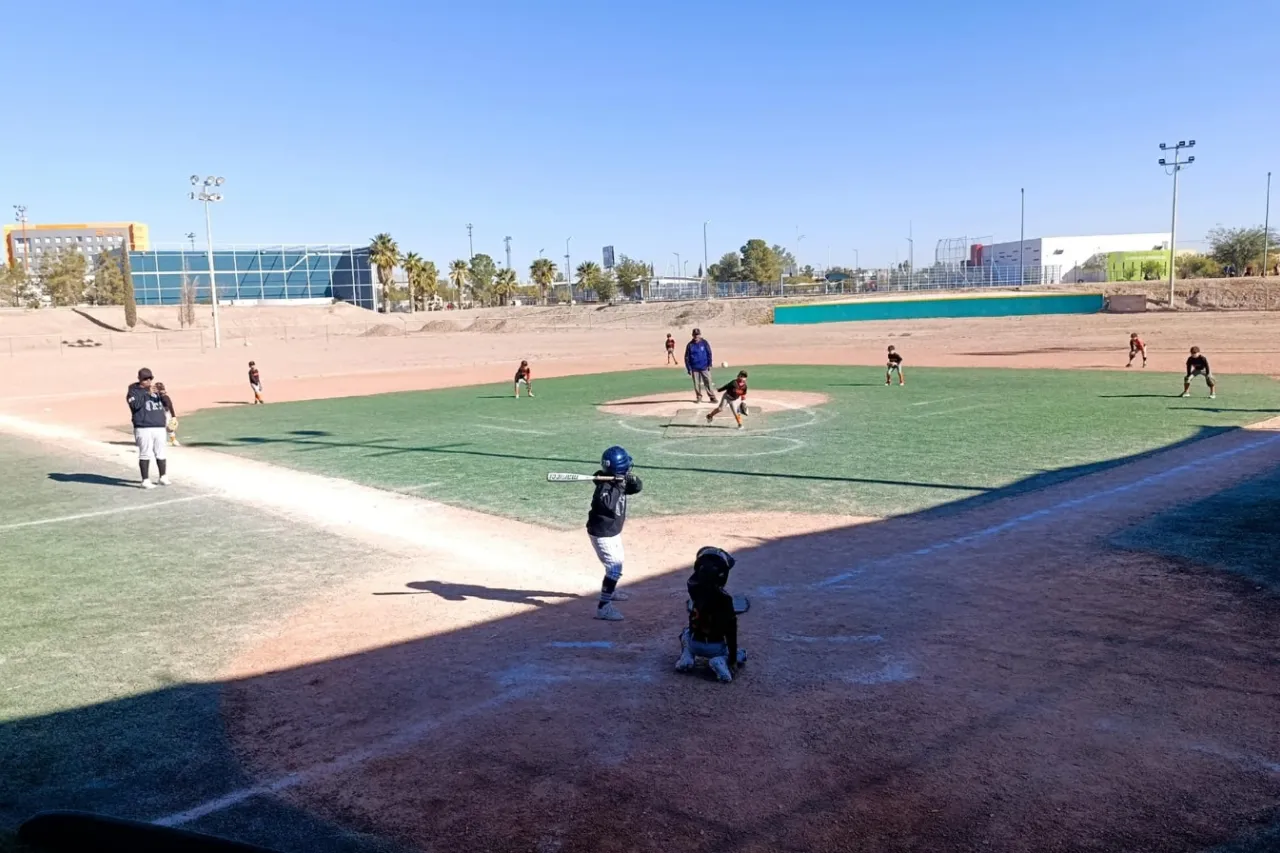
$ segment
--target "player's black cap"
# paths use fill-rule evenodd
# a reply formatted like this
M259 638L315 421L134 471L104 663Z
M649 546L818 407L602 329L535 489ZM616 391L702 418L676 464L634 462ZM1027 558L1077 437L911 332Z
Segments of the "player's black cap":
M144 367L138 370L137 377L139 382L147 380L153 379L153 372L149 369Z
M692 331L692 335L696 336L700 336L701 332L699 328L694 328Z

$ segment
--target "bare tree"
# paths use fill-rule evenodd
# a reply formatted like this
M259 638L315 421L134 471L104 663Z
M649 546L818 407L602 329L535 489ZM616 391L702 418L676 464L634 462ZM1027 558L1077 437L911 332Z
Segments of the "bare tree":
M184 273L181 282L179 314L179 322L181 327L190 327L195 325L196 319L196 290L194 285Z

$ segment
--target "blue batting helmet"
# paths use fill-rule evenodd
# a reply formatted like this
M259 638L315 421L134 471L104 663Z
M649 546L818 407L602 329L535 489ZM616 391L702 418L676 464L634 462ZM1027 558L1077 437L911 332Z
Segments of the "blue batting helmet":
M612 446L602 453L601 467L606 473L619 476L624 475L630 471L633 463L632 458L625 449L619 446Z

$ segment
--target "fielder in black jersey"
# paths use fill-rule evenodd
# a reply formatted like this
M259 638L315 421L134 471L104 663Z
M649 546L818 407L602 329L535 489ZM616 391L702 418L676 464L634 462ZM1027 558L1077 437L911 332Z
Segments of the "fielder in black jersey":
M902 363L903 359L894 346L890 345L887 351L886 378L885 386L891 385L891 376L894 372L898 374L899 386L905 385L905 376L902 369Z
M1199 347L1191 347L1190 355L1186 362L1186 372L1182 397L1189 397L1191 381L1194 377L1203 376L1210 391L1209 398L1216 399L1216 381L1210 367L1208 359L1202 353Z

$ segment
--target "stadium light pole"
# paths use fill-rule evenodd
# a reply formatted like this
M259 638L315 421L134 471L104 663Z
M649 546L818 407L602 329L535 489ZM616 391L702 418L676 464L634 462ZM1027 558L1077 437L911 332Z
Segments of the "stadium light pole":
M466 227L468 232L469 252L469 261L475 257L473 241L473 226L471 223L467 223Z
M675 270L675 275L680 278L681 275L681 258L680 253L676 252L671 252L677 259Z
M1271 172L1267 172L1266 202L1264 218L1264 249L1262 259L1262 277L1267 277L1267 268L1269 248L1269 210L1271 179Z
M193 232L187 232L185 236L186 236L190 243L192 252L196 251L195 250L195 242L196 234Z
M566 264L565 271L565 280L568 286L571 304L572 302L572 288L571 267L570 244L572 237L566 237L566 247L565 260Z
M511 243L512 237L506 236L504 240L506 259L506 266L509 271L511 268Z
M706 281L709 274L708 242L707 233L707 227L709 224L710 220L706 220L703 224L704 260L703 269L703 280Z
M214 348L220 348L220 330L218 297L214 264L214 257L211 225L210 204L223 200L223 194L211 191L223 185L226 180L222 177L208 176L202 182L198 175L192 175L190 181L192 186L199 188L199 192L194 190L189 193L190 199L199 201L203 204L206 222L207 260L210 281L214 340Z
M1020 188L1020 232L1019 255L1020 276L1019 281L1020 286L1025 284L1025 265L1024 261L1025 247L1025 188Z
M21 228L23 247L24 271L28 276L30 272L30 257L31 249L27 235L27 216L26 218L27 208L25 205L15 204L13 207L15 211L15 220L20 224Z
M1185 161L1180 158L1183 150L1193 148L1196 144L1195 140L1180 141L1175 145L1160 144L1160 151L1173 151L1174 159L1171 164L1163 157L1158 162L1173 178L1173 192L1169 257L1169 307L1171 311L1174 307L1175 289L1176 234L1178 194L1178 172L1194 163L1195 157L1190 155Z

